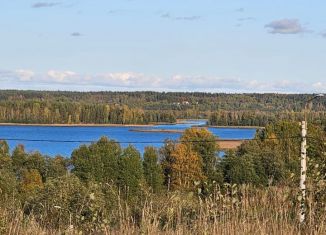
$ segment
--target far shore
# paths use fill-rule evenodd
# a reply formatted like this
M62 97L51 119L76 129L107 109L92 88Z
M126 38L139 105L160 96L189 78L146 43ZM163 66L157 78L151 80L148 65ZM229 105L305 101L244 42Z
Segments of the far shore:
M50 124L32 123L0 123L0 126L34 126L55 127L151 127L161 125L175 125L185 123L179 120L175 123L159 123L139 124L98 124L90 123L70 124L57 124L59 123L54 124ZM192 127L205 128L224 128L245 129L262 129L265 127L257 126L221 126L205 125L201 125L197 126L195 125Z
M258 126L236 126L218 125L210 125L204 124L206 125L197 125L199 126L194 125L193 127L198 127L215 128L227 128L244 129L263 129L266 127ZM201 121L206 120L207 122L207 119L177 119L176 125L177 124L182 124L186 123L190 121Z
M206 125L204 126L200 126L202 127L217 128L227 128L242 129L263 129L266 127L258 126L216 126L210 125Z
M131 129L128 131L137 132L145 132L145 133L147 132L151 133L149 132L156 133L184 133L184 130L178 130L162 129Z
M0 126L36 126L55 127L147 127L154 126L154 124L83 124L85 123L77 124L36 124L18 123L0 123Z

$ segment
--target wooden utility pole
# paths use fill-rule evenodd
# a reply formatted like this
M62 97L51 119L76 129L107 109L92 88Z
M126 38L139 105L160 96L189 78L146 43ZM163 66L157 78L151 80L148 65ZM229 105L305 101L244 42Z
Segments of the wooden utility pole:
M306 208L305 208L306 188L306 181L307 161L307 137L306 139L307 133L307 123L306 121L302 121L301 126L302 129L301 133L302 137L301 148L301 160L300 183L301 198L300 205L300 219L299 217L300 223L304 222L305 218L305 214Z

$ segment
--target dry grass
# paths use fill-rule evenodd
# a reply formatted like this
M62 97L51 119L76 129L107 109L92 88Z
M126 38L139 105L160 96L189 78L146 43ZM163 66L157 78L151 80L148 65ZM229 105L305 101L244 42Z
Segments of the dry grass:
M222 150L226 150L235 149L242 145L244 141L242 140L226 140L220 139L216 141L218 142L217 143L220 149Z
M240 188L230 186L226 192L222 193L218 190L212 195L204 200L200 199L191 193L181 193L175 192L168 195L157 197L151 196L146 199L141 206L141 215L138 220L133 216L130 209L122 205L119 206L119 224L114 227L104 226L100 231L96 231L92 234L211 234L326 234L325 220L325 216L316 220L315 217L316 211L310 199L307 200L310 202L309 215L305 225L299 225L297 213L298 211L295 193L288 188L277 188L271 187L267 189L259 190L254 190L248 186L244 186ZM82 233L72 225L65 229L57 230L54 228L46 228L42 227L42 221L37 222L32 216L25 217L22 212L18 210L1 209L0 213L1 217L1 233L6 234L88 234L90 233Z

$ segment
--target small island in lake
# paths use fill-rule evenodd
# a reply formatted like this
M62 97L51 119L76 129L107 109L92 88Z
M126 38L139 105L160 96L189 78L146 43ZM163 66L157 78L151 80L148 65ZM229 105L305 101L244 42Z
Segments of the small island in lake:
M152 132L156 133L154 132L159 133L183 133L184 131L185 130L180 130L164 129L131 129L128 131L137 132L147 132L154 133Z

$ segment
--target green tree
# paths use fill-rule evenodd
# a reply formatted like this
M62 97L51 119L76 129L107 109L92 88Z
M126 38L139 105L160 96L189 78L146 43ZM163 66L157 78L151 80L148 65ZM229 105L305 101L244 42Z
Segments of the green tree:
M42 181L45 182L47 173L47 170L45 158L43 155L38 152L34 152L27 155L27 159L24 165L24 168L28 170L37 170L41 176L42 177Z
M157 150L153 147L146 147L145 150L144 155L143 166L145 179L147 183L150 187L154 193L155 193L159 192L162 188L163 182L163 175L161 166L158 163L158 154Z
M13 172L8 169L0 169L0 202L4 203L8 203L5 201L8 200L8 197L12 197L16 195L13 194L17 194L17 191L18 183L15 176Z
M57 156L53 158L48 158L46 159L47 169L46 176L47 178L51 177L52 178L56 178L62 176L64 176L68 172L67 170L68 160L64 158L61 156Z
M6 169L11 170L12 163L9 152L9 147L6 141L1 141L0 139L0 169Z
M102 137L99 141L89 146L84 145L80 147L72 153L72 158L73 172L84 181L92 180L93 179L100 182L116 182L118 177L118 160L121 153L121 149L120 145L116 142L105 137Z
M265 140L263 141L257 140L253 141L249 141L239 147L236 154L239 157L249 159L254 164L256 173L259 178L259 184L263 185L272 184L274 185L284 181L291 175L291 171L286 165L285 157L283 157L282 153L279 148L277 142L274 140Z
M133 146L129 145L128 147L124 149L122 154L119 160L118 183L119 188L124 192L125 199L131 199L134 197L138 196L141 190L142 185L143 181L143 173L142 162L140 154Z
M256 173L255 166L250 156L236 156L234 152L230 151L224 157L221 163L224 174L224 178L225 182L235 184L247 184L249 183L256 184L259 182L259 178L257 174Z
M214 181L221 182L221 174L217 166L217 153L219 149L218 145L216 142L216 137L209 131L205 128L191 128L186 130L179 140L185 144L195 152L202 158L202 162L203 172L206 177L207 177L208 181Z
M273 145L275 152L279 152L279 156L282 157L282 160L285 164L287 169L288 169L292 172L298 172L298 169L300 169L298 156L300 156L301 147L301 143L300 141L301 137L301 133L300 126L298 122L288 121L279 121L272 124L267 125L263 132L265 132L263 135L267 138L275 138L275 140L265 140L262 138L263 144L264 145Z
M168 188L166 189L170 190L171 181L172 171L172 164L173 164L175 160L172 154L175 151L176 145L172 140L166 140L164 146L160 149L159 153L160 155L160 161L161 167L163 171L164 179L164 185Z
M25 152L24 146L22 145L18 145L14 150L12 154L12 159L13 169L17 176L20 177L23 169L25 168L25 164L27 160L27 155Z

